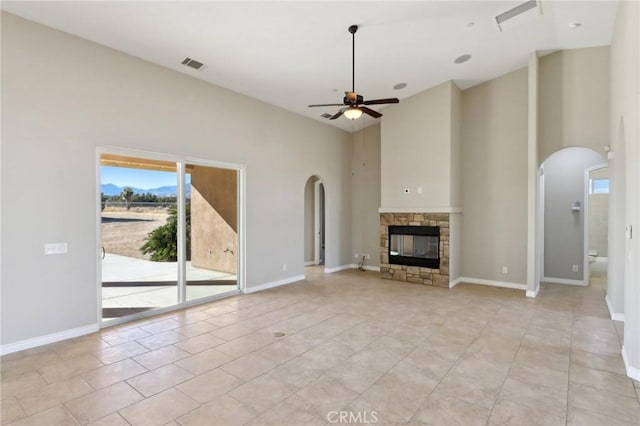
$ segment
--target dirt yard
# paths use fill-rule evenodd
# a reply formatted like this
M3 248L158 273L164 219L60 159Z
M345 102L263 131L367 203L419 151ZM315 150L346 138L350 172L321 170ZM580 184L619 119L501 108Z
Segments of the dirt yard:
M141 259L149 259L149 255L144 255L140 250L148 234L155 229L165 223L169 215L167 209L154 209L146 210L140 209L127 211L123 209L119 209L119 211L108 211L105 209L102 213L102 244L107 253L131 257Z

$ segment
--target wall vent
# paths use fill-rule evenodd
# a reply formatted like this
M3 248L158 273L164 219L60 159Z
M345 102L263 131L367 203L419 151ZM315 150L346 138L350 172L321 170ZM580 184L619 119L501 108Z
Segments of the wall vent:
M204 66L204 64L188 57L182 61L182 64L192 68L196 70L201 70Z
M328 119L332 117L332 115L328 113L324 113L320 115L322 116L321 117Z
M522 18L536 15L533 11L537 10L539 16L541 13L540 4L540 0L529 0L496 16L495 18L498 28L501 32L503 31L513 24L516 24L522 20Z

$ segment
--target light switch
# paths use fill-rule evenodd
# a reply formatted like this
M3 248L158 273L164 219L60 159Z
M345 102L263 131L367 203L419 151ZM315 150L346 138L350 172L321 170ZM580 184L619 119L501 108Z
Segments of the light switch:
M47 243L44 247L44 251L45 255L67 254L68 250L68 244L66 243Z

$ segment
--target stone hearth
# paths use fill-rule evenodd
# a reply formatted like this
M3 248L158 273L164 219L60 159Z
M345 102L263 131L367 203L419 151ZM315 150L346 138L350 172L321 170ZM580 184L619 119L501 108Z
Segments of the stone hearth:
M449 288L449 213L380 213L380 270L381 278L441 287ZM413 266L398 265L389 263L389 240L388 229L389 225L410 226L440 226L440 236L439 249L440 265L438 269Z

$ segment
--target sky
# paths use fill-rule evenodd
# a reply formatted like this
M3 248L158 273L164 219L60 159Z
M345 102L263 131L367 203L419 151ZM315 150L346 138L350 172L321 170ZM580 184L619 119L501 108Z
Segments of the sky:
M140 169L106 166L101 166L101 184L113 184L119 187L128 186L141 189L152 189L164 186L177 186L177 174L173 172L156 171ZM190 174L186 174L186 183L190 184Z

